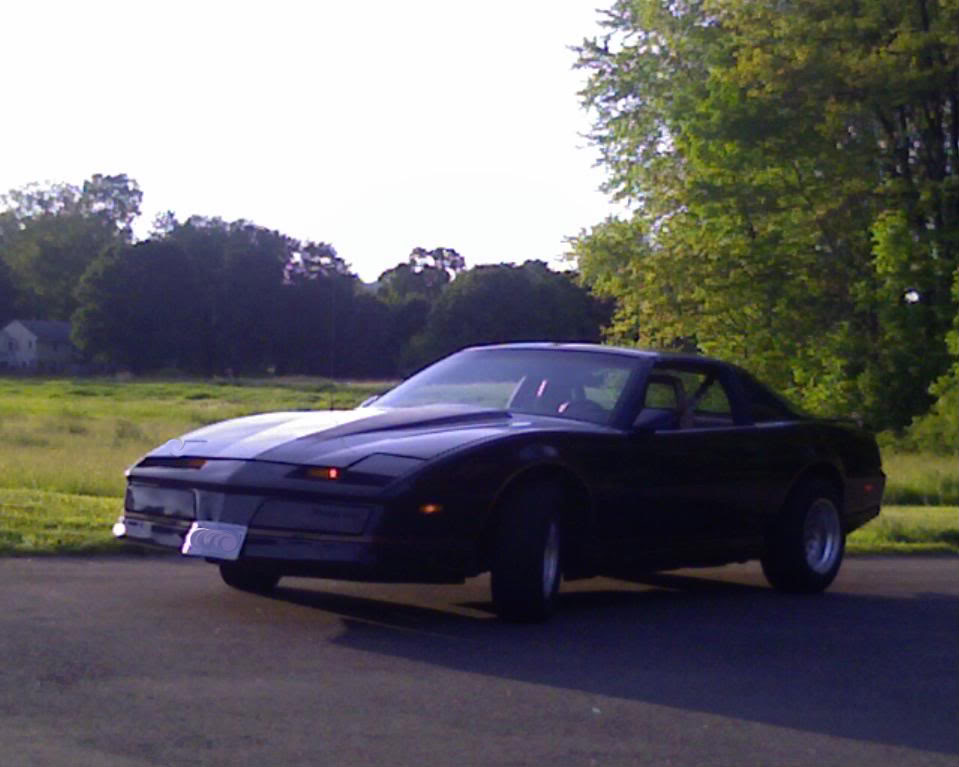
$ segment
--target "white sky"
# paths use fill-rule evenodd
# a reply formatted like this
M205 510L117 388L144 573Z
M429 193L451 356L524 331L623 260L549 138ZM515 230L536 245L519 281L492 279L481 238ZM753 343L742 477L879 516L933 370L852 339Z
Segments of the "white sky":
M370 0L142 2L14 0L4 6L0 37L4 113L0 122L0 193L33 181L79 182L95 173L128 173L145 192L138 232L145 235L156 212L171 209L182 219L193 214L245 219L299 238L329 242L365 281L406 259L413 246L456 248L472 264L537 258L553 262L565 251L563 238L602 220L613 208L597 189L604 175L592 165L597 153L581 136L590 126L576 95L584 75L571 69L575 56L566 48L597 32L595 7L605 0Z

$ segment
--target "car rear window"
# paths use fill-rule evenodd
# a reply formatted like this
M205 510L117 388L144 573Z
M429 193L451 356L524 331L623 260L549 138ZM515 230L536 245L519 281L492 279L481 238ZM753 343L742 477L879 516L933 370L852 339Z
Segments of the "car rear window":
M760 383L750 375L743 372L740 376L741 386L749 409L750 415L754 423L763 423L787 421L794 421L800 418L796 410L791 407L785 400Z

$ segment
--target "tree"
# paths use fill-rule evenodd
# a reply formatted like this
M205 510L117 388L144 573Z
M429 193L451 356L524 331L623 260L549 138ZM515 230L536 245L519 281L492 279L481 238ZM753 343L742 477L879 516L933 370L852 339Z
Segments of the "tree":
M187 254L191 287L191 303L181 308L193 318L195 330L187 364L190 370L207 374L261 372L271 364L278 333L282 332L281 309L281 293L284 277L300 250L300 243L289 237L242 220L227 223L220 219L195 216L173 226L163 240L176 244Z
M402 303L412 298L419 298L429 303L436 299L444 287L449 283L449 279L445 272L435 269L417 271L414 266L409 263L401 263L396 266L381 273L377 280L379 287L378 293L384 301L394 304Z
M392 324L394 317L389 306L375 296L360 289L359 279L354 279L352 298L344 318L345 324L338 337L337 356L346 363L340 374L368 378L384 378L396 376L397 367L396 330Z
M389 303L401 303L415 297L423 298L430 303L436 300L445 287L465 268L465 260L455 249L442 247L427 250L422 247L416 247L410 253L408 261L382 273L378 279L381 297Z
M287 319L281 305L284 276L302 247L297 241L245 221L228 222L194 216L185 222L169 221L164 234L133 246L115 246L94 261L83 277L78 292L80 307L74 315L76 341L89 355L139 372L168 365L203 375L264 371L271 365Z
M908 438L914 447L954 455L959 451L959 314L954 316L952 329L947 335L947 344L953 361L948 371L938 378L930 388L930 394L936 399L928 412L915 419L908 430ZM954 300L959 301L959 272L956 273L952 291Z
M152 239L133 245L115 245L93 261L81 281L79 290L80 308L74 313L74 339L92 358L141 372L166 366L204 375L231 373L305 373L338 376L385 376L394 374L396 355L388 344L395 338L389 306L359 289L359 281L329 243L302 242L243 220L231 222L195 216L181 223L170 213L158 220Z
M839 413L861 412L877 425L900 427L929 405L928 386L951 361L943 339L957 308L947 289L959 262L959 149L956 144L959 91L959 5L953 0L866 0L857 4L731 0L679 3L621 0L605 13L606 36L583 42L578 64L591 72L583 100L596 116L593 136L609 174L608 189L635 206L631 221L609 220L574 239L573 250L586 283L619 301L611 337L661 346L689 346L738 360L819 411ZM899 299L912 286L924 297L918 312Z
M281 325L276 334L273 357L277 373L295 373L334 376L354 375L351 344L358 340L350 336L353 303L358 279L353 275L335 270L313 273L303 270L295 270L282 287L279 314Z
M567 275L551 271L542 262L528 261L521 266L504 264L478 266L462 273L443 292L433 306L425 329L413 339L403 361L403 368L416 367L463 347L476 344L528 340L595 341L599 339L601 324L608 319L601 305Z
M454 279L457 274L465 269L465 259L455 249L444 247L437 247L431 250L420 247L414 247L409 257L409 262L418 272L427 269L438 269L446 272L450 279Z
M465 269L465 259L453 248L439 247L429 250L417 246L411 252L406 263L402 263L382 273L377 280L378 288L377 297L388 305L389 317L386 333L386 351L394 371L403 366L402 362L409 354L407 348L414 336L425 329L429 314L434 304L459 273Z
M359 281L331 245L324 243L307 243L300 247L288 265L280 297L278 314L280 325L274 344L273 359L277 373L304 373L334 376L392 376L394 369L386 343L389 327L387 306L375 297L364 292Z
M16 290L11 271L4 261L0 259L0 329L10 320L14 318L14 306L16 298Z
M136 182L124 175L108 176L96 174L79 187L67 183L46 186L32 185L10 192L0 200L0 258L13 272L19 295L16 309L20 316L67 320L78 305L73 292L82 274L98 255L109 247L132 241L131 224L138 214L142 195Z
M142 199L142 193L135 181L122 174L110 176L95 173L91 178L85 181L81 188L78 201L80 211L89 217L99 218L108 226L116 229L121 239L126 242L132 241L132 223L139 216Z
M194 357L191 350L201 329L197 325L198 287L192 276L192 267L188 254L177 244L169 241L151 240L131 246L116 245L97 257L84 274L77 291L80 304L72 319L74 341L89 357L97 361L120 366L139 373L167 366L189 370Z

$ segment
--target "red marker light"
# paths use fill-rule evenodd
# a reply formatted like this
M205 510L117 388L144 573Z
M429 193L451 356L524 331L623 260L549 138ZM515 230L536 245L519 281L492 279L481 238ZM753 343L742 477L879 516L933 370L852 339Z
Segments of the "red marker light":
M306 469L305 476L312 479L335 480L339 478L340 474L340 470L335 467L313 467Z

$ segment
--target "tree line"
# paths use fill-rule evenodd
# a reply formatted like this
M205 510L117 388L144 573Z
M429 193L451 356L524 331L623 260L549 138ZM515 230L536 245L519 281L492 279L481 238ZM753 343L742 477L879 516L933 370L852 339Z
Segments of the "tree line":
M859 416L876 427L930 429L943 444L959 447L955 414L959 409L959 326L959 4L954 0L801 0L617 0L602 14L603 32L577 48L578 64L589 76L581 98L594 117L592 137L608 174L608 191L630 204L631 215L608 219L576 237L572 248L585 283L617 303L608 338L621 343L699 350L742 363L816 413Z
M89 355L137 370L171 367L201 374L263 370L331 375L394 375L469 343L532 338L594 340L601 335L614 343L709 353L742 364L816 414L860 417L876 429L908 430L919 442L959 450L959 2L952 0L616 0L602 14L603 32L577 46L577 65L589 75L580 97L593 116L592 138L608 175L607 192L630 204L630 215L606 219L570 240L579 283L536 262L466 269L456 250L415 248L407 260L381 275L378 292L368 291L327 243L302 242L245 222L162 216L147 241L133 242L130 225L139 211L140 189L126 176L95 176L81 186L31 187L11 192L0 206L0 314L73 320L76 340Z
M180 222L171 213L158 216L147 239L135 242L131 225L139 214L142 194L136 182L124 175L96 175L82 184L33 185L8 193L0 206L0 324L12 318L70 320L74 341L89 361L138 373L169 369L197 375L248 374L311 374L338 377L395 377L464 346L479 343L541 339L596 341L610 314L609 305L593 297L568 274L558 273L535 261L467 268L463 258L455 249L414 247L407 260L384 272L373 286L363 284L329 243L303 241L249 222L194 216Z

